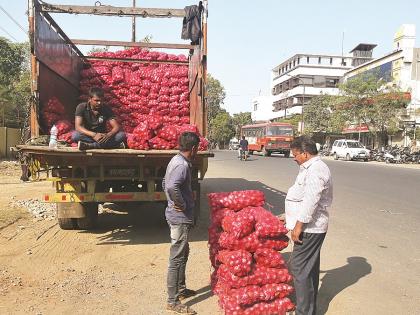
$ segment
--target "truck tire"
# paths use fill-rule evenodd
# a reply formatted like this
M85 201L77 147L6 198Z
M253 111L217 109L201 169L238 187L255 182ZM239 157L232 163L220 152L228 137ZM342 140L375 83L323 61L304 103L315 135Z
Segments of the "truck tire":
M338 160L338 156L337 153L334 153L333 158L334 156L334 160Z
M98 204L94 203L87 203L82 205L85 207L86 215L86 217L76 219L78 228L82 230L88 230L93 229L96 225L98 214Z
M288 151L284 153L284 157L287 158L291 157L290 156L290 151Z
M64 230L72 230L77 228L77 224L76 219L72 218L57 218L58 222L60 228Z

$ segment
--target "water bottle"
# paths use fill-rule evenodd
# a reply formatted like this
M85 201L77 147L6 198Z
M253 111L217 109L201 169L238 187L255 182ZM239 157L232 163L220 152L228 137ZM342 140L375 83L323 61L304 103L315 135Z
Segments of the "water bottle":
M56 126L54 125L53 125L50 131L50 136L49 147L50 149L54 149L57 148L57 138L58 130Z

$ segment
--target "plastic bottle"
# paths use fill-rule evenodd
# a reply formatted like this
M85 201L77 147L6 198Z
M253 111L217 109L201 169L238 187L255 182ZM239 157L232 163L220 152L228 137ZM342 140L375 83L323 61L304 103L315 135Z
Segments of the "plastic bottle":
M54 149L57 148L57 138L58 130L56 126L54 125L53 125L50 131L50 136L49 147L50 149Z

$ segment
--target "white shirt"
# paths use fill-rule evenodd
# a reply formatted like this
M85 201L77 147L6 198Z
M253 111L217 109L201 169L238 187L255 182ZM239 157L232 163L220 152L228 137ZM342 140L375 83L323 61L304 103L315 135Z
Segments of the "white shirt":
M286 229L293 230L297 221L305 223L304 232L311 233L326 233L328 228L329 213L326 208L331 205L333 198L333 188L331 174L327 165L317 156L302 164L299 169L299 173L293 186L289 188L286 198L285 204L286 222Z

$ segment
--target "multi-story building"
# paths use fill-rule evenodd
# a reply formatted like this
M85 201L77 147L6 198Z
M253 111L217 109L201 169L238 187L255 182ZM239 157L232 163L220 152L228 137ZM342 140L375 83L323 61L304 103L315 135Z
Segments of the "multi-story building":
M278 112L273 112L272 101L272 97L273 96L269 95L268 96L264 95L265 96L258 96L252 99L252 105L251 116L253 121L255 122L270 121L275 119L276 118L280 117L280 113Z
M278 65L271 72L271 82L272 100L273 112L279 112L279 117L283 117L302 113L302 106L309 103L310 99L315 96L322 94L337 95L338 91L337 85L344 74L353 68L371 60L373 48L377 45L367 44L360 44L351 51L352 55L348 56L308 54L297 54Z
M391 139L393 143L398 142L404 145L409 145L409 140L406 134L407 128L403 127L415 128L416 124L420 126L420 88L420 48L415 48L415 25L410 24L406 24L401 26L394 36L394 46L392 52L382 57L371 60L346 72L344 78L345 81L359 75L369 73L376 76L391 85L398 86L403 92L410 92L411 96L411 101L407 108L407 112L400 117L405 123L402 127L400 134ZM344 131L347 133L358 133L360 138L360 133L367 133L368 129L364 126L356 127Z

